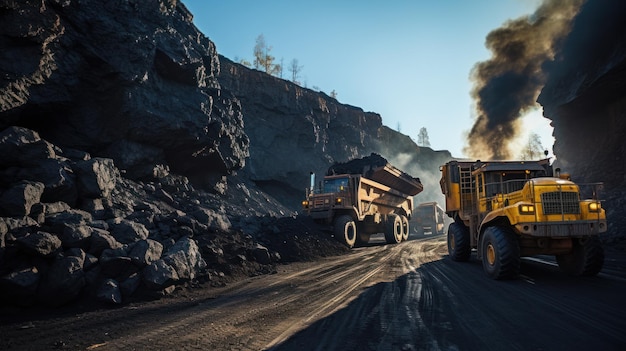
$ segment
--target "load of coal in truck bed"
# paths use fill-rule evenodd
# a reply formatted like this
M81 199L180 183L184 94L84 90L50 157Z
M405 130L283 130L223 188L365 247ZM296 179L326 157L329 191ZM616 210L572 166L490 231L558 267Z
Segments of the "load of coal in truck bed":
M359 174L367 178L375 181L405 194L413 196L418 194L423 190L423 186L419 178L413 177L390 164L385 158L378 154L372 153L371 155L359 159L355 159L342 163L336 163L329 167L326 175L347 174Z

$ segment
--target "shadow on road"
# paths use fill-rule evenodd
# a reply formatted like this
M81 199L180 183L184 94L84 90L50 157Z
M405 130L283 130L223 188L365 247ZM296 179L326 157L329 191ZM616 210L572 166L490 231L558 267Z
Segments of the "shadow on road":
M474 259L464 263L454 262L446 258L425 264L391 282L380 283L363 290L358 297L342 309L302 330L271 350L539 350L568 349L575 350L623 350L626 345L626 321L624 317L626 310L626 284L623 280L604 277L570 277L560 272L557 267L533 261L522 261L522 274L517 279L505 281L492 281L483 273L480 261Z

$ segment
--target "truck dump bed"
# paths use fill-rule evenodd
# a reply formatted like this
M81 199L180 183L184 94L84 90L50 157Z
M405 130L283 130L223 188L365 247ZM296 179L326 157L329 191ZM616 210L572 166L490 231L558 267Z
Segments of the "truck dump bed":
M366 178L373 180L405 194L413 196L417 195L423 190L423 186L419 178L415 178L393 166L384 158L377 154L373 153L369 156L352 160L345 163L336 163L328 169L327 175L342 174L360 174Z

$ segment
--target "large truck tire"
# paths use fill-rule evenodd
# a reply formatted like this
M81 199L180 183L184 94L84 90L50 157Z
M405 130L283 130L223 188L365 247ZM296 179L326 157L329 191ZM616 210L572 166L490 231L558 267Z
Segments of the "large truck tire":
M492 279L504 279L517 277L520 269L520 249L514 233L510 228L494 226L486 228L481 241L481 255L484 272Z
M404 215L401 216L402 228L402 241L407 241L409 237L410 231L410 227L408 218Z
M402 242L402 222L401 217L395 214L389 215L385 224L385 239L388 244L396 244Z
M357 225L357 229L356 244L358 246L363 246L369 243L370 237L371 234L365 230L362 226Z
M461 224L456 222L454 222L449 225L447 239L448 252L451 259L455 261L464 262L469 260L471 254L470 237L468 228ZM423 235L423 228L422 233Z
M342 243L351 248L354 246L357 238L357 232L356 225L352 217L348 215L342 215L337 217L334 224L334 234L337 239Z
M604 251L598 236L593 236L580 240L574 240L572 252L568 254L556 255L556 259L560 269L567 274L577 276L592 276L597 274L602 268L604 261Z

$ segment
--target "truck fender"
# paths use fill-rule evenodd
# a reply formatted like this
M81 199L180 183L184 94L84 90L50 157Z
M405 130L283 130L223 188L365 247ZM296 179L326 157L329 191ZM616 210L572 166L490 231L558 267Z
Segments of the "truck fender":
M477 247L479 256L480 258L480 248L483 234L487 227L499 225L502 226L511 226L510 221L505 210L506 208L502 209L498 209L491 212L483 219L478 229Z
M348 215L352 217L355 221L361 221L364 219L363 218L359 216L357 209L354 206L350 209L336 210L332 217L333 219L331 220L333 220L339 216L344 215Z

